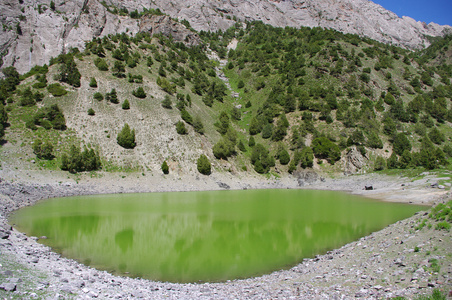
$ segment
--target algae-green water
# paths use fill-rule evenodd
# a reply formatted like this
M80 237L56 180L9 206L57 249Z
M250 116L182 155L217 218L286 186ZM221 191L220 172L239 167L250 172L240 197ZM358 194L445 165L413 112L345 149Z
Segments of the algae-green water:
M30 207L23 208L12 215L9 221L21 231L33 236L48 236L47 240L40 240L63 255L89 265L115 273L163 281L181 282L218 281L262 275L277 270L293 266L302 260L341 246L397 221L408 217L426 207L382 202L338 192L306 190L243 190L237 191L177 192L163 193L99 195L49 199Z

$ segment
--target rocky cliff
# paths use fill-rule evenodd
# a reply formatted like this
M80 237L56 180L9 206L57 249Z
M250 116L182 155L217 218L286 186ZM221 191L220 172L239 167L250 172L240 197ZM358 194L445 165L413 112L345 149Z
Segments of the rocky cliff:
M302 26L331 28L346 33L350 33L368 37L386 43L390 43L412 49L420 49L429 45L426 36L440 36L452 31L452 26L443 26L433 23L428 24L417 21L409 17L400 17L379 5L367 0L254 0L248 1L226 0L209 1L203 0L177 1L155 0L151 2L151 7L160 9L173 17L188 20L195 30L210 30L225 29L234 24L235 20L260 20L268 24L279 27L289 26L298 28ZM141 0L128 0L124 1L110 0L112 4L138 10L142 9L149 1Z
M4 28L0 33L0 52L4 66L14 65L20 73L28 72L32 66L48 63L50 58L58 56L62 52L73 47L83 49L86 42L95 37L101 37L111 34L126 32L133 35L141 31L171 35L176 39L189 45L199 44L199 39L197 35L169 17L153 15L137 19L131 18L127 15L123 16L109 12L108 5L103 5L100 1L94 0L55 2L55 10L51 9L48 1L16 0L5 0L0 3L0 20Z
M423 48L430 44L425 36L440 36L452 31L452 27L418 22L408 17L400 18L395 14L370 1L362 0L254 0L247 1L227 0L209 1L205 0L173 1L161 0L113 0L101 1L95 0L73 1L55 1L52 8L48 1L22 0L2 0L0 4L0 21L3 27L0 33L0 52L4 66L14 65L22 73L28 71L33 65L47 63L50 58L71 47L83 48L85 41L111 34L126 32L133 34L141 30L175 35L176 32L185 31L177 36L190 44L199 42L191 32L167 17L157 16L153 19L133 19L128 16L111 13L114 9L128 11L158 8L173 18L187 19L195 30L210 30L225 29L234 24L235 20L259 20L275 26L287 26L298 27L302 26L332 28L338 31L366 36L385 43L391 43L413 49Z

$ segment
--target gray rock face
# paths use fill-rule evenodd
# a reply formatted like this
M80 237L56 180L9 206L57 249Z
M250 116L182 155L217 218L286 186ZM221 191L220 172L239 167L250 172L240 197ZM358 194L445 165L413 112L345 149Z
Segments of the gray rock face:
M111 34L126 32L133 35L141 31L153 33L161 33L167 36L172 35L175 40L183 42L190 46L200 44L198 36L167 16L158 16L146 17L140 20L134 19L127 16L120 16L110 13L98 0L68 1L60 3L56 1L56 10L52 11L48 6L48 2L41 0L37 1L25 0L22 5L16 0L8 0L0 2L0 21L6 30L0 31L0 56L3 52L3 67L14 65L21 74L28 71L35 65L42 65L49 62L51 57L55 57L73 47L83 50L85 43L95 37L101 37ZM21 35L17 31L18 23L21 29Z
M413 49L424 48L430 44L424 36L441 36L452 30L452 26L443 26L433 23L427 24L408 17L399 17L395 14L370 1L364 0L264 0L239 1L233 0L209 1L204 0L190 1L170 1L156 0L151 7L158 7L171 16L189 20L192 27L198 30L210 30L225 29L236 22L230 19L234 16L240 20L259 20L272 25L280 27L288 26L297 27L305 26L331 28L346 33L350 33L368 37L386 43L390 43ZM130 1L120 1L125 6L137 7L146 4L144 0Z
M441 36L452 30L451 26L442 26L433 23L427 24L405 17L400 18L393 13L370 1L362 0L254 0L247 1L227 0L214 1L200 0L181 1L177 0L166 1L160 0L150 1L146 0L106 0L106 6L140 11L144 8L159 8L171 17L188 20L195 30L209 30L226 29L235 23L234 18L244 21L260 20L271 25L282 27L286 26L299 27L303 26L331 28L346 33L351 33L369 37L385 43L391 43L413 49L427 47L429 43L425 36ZM196 36L181 25L164 16L155 16L139 20L113 14L98 0L70 1L55 1L56 7L55 11L51 10L48 1L38 0L23 0L22 5L16 0L2 0L0 4L0 20L3 30L0 31L0 53L4 66L14 65L22 73L27 72L32 66L48 63L49 59L72 47L83 49L85 42L95 37L102 37L106 35L126 32L134 34L141 30L166 34L181 37L183 42L192 45L199 42Z
M353 146L348 152L344 158L343 157L344 165L344 174L347 175L359 173L363 168L366 164L366 158L359 152L355 146Z

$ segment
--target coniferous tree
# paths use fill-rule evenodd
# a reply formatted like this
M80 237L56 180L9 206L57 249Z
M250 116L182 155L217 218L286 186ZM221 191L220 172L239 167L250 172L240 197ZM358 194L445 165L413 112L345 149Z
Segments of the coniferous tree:
M176 132L181 135L184 135L188 133L188 132L185 126L185 123L181 121L178 121L176 124Z
M193 121L193 127L195 131L196 132L202 135L204 134L204 127L200 117L198 115Z
M146 98L146 94L143 88L144 87L138 87L137 90L132 91L132 93L135 97L143 99L144 98Z
M117 95L116 89L114 87L109 93L106 93L105 99L108 101L112 102L110 103L118 104L119 102Z
M135 131L133 128L132 131L127 123L126 122L120 133L118 134L117 139L117 143L124 148L128 149L132 149L136 146L135 137Z
M52 160L54 158L53 151L53 145L48 141L47 140L44 144L41 139L38 139L34 141L33 146L33 151L36 156L40 159Z
M208 158L203 154L198 158L197 163L197 168L200 173L204 175L210 175L211 173L211 164Z
M162 102L162 107L166 108L167 109L172 109L171 103L171 99L170 99L169 95L165 95L164 100Z
M89 86L93 88L97 88L98 87L96 79L95 79L93 76L90 80Z
M164 174L169 174L169 167L166 161L164 161L161 166L161 169Z
M130 108L130 104L128 100L129 99L125 99L122 105L122 109L125 110L129 110Z

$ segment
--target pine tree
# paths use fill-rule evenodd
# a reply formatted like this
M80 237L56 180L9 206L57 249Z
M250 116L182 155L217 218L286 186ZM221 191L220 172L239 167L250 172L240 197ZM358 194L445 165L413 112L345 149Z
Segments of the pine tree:
M165 95L164 100L162 102L162 107L166 108L167 109L172 109L171 103L171 99L170 99L169 95Z
M128 149L132 149L136 146L135 137L135 131L133 128L132 131L127 123L126 123L117 137L117 143L124 148Z
M128 100L129 99L125 99L122 105L122 109L125 110L129 110L130 108L130 104Z
M161 166L161 169L164 174L169 174L169 167L166 161L164 161Z
M95 79L93 76L90 80L89 86L93 88L97 88L98 87L96 79Z
M208 158L203 154L198 158L197 163L197 168L200 173L204 175L210 175L211 173L211 164Z

